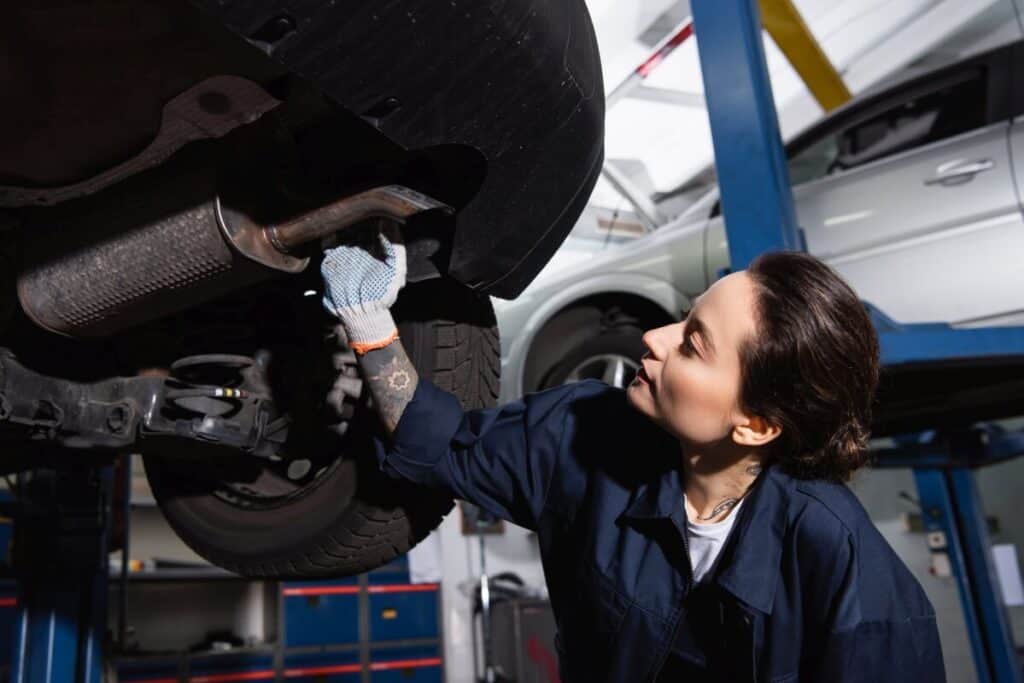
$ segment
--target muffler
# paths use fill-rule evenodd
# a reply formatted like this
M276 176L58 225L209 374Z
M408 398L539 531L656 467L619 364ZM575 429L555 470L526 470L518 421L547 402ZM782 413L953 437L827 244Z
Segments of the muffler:
M410 216L435 209L451 214L452 208L404 186L386 185L331 201L315 209L279 220L261 219L259 210L245 208L218 195L216 171L204 164L187 173L156 169L157 182L141 177L124 182L94 197L37 213L23 224L25 250L16 286L21 305L31 320L51 332L74 337L102 337L194 306L282 273L302 273L310 259L301 255L301 248L334 232L375 217L404 223Z

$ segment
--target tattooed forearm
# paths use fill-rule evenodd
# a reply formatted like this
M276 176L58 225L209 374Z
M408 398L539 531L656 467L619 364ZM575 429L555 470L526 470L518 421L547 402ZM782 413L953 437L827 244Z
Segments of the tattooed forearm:
M740 502L741 498L729 498L724 500L714 507L710 514L704 517L697 518L702 521L710 521L733 509Z
M418 375L400 342L396 340L384 348L371 351L361 356L357 356L365 379L369 386L374 403L388 433L393 433L397 426L406 406L412 400L418 380Z

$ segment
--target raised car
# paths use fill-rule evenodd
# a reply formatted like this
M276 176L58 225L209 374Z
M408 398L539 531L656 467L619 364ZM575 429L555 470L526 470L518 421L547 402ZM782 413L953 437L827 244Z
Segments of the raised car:
M489 296L513 298L527 286L568 233L586 201L602 163L604 94L595 34L583 0L298 2L221 0L73 3L42 0L9 9L0 32L0 229L0 435L6 474L51 464L108 462L123 453L142 452L155 497L172 526L192 548L216 564L246 575L307 577L359 573L403 553L436 526L452 502L445 492L425 493L382 478L370 454L377 419L364 402L339 398L360 381L351 351L319 304L319 253L338 233L384 219L404 224L411 280L395 310L403 340L421 374L458 395L466 406L492 405L498 393L498 339Z
M1024 324L1024 272L1019 265L1024 254L1024 91L1013 77L1024 69L1024 43L1015 43L877 90L853 101L786 145L799 228L808 250L836 268L870 304L896 323L944 323L958 328ZM502 399L578 379L597 378L620 386L631 381L643 349L641 331L673 321L729 266L727 235L714 188L679 217L642 236L604 249L599 241L574 238L518 300L495 303L503 344ZM992 364L982 368L962 363L882 383L889 408L881 415L888 429L915 427L915 415L940 409L956 420L1021 409L1020 367ZM963 389L961 398L947 398Z

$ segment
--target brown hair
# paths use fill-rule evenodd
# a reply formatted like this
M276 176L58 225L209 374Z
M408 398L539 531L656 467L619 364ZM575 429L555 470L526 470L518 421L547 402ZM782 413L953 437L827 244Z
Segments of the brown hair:
M831 268L813 256L800 252L771 252L758 257L747 269L757 290L757 333L741 348L741 403L745 410L769 420L782 430L771 451L772 460L795 477L847 481L855 470L866 464L872 408L879 375L879 346L877 336L866 309L849 285Z

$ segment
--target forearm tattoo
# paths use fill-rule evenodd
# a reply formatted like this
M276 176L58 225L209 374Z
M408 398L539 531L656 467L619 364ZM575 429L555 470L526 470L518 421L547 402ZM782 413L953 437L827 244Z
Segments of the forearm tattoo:
M377 411L389 435L394 432L407 405L413 397L418 381L418 375L400 342L396 340L386 347L371 351L361 356L357 355L365 380L368 384Z

